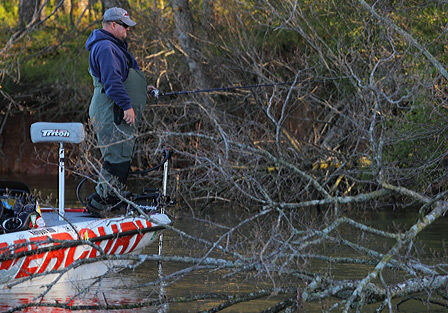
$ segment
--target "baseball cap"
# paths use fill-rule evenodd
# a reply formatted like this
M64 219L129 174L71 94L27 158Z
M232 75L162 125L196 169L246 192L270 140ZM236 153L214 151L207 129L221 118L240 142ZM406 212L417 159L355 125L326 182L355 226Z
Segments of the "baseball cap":
M135 24L137 23L130 19L129 15L125 9L114 7L105 11L103 18L104 21L121 21L127 25L132 26L137 25Z

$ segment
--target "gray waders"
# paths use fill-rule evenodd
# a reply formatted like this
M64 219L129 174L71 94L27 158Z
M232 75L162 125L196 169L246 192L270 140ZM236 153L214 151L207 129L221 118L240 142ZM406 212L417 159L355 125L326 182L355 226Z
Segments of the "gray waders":
M96 77L92 75L94 87L94 91L89 110L90 119L98 140L99 145L103 158L103 164L96 188L96 192L100 197L104 199L113 194L112 187L122 189L127 178L130 166L135 150L135 144L139 123L141 121L144 108L146 103L147 89L147 83L144 75L141 71L130 68L128 78L125 80L124 85L131 99L131 104L135 114L135 124L131 126L122 120L123 112L105 92L104 85L98 81Z

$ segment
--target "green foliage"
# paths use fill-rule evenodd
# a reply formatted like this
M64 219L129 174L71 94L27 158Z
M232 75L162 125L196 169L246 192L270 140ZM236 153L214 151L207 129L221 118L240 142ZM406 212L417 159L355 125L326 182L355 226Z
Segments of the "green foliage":
M447 123L447 118L444 112L439 112L432 106L426 103L422 103L415 106L411 110L399 113L388 121L389 132L395 140L386 145L384 153L384 159L387 164L393 164L398 168L411 170L411 174L414 178L419 177L418 180L413 180L413 184L420 184L425 185L443 175L445 170L440 165L444 155L448 149L448 141L446 140L448 133L445 126Z
M4 0L0 2L0 24L1 29L2 29L6 27L11 28L15 26L16 26L18 19L18 7L16 1L10 0Z
M29 34L28 40L15 46L16 50L26 48L27 53L18 55L18 59L20 66L20 73L21 81L27 84L41 85L44 84L71 84L73 85L90 81L90 77L87 71L88 65L88 57L84 47L84 36L67 36L67 28L61 24L56 27L47 26L40 29Z
M83 46L90 31L87 25L94 25L95 11L80 18L81 13L76 10L72 11L72 16L61 9L42 24L37 24L27 29L18 29L18 19L17 8L18 1L1 1L0 6L0 27L3 31L0 34L3 62L0 83L3 92L12 96L20 94L29 96L28 103L23 104L33 110L44 110L54 118L63 119L69 117L84 116L91 93L91 78L88 72L88 53ZM46 8L46 15L50 14L55 9L54 4L49 4ZM4 99L0 97L0 106ZM9 41L10 45L4 46Z
M75 49L75 51L66 51L62 54L57 54L50 56L40 56L29 59L23 63L22 68L23 81L27 83L38 84L78 84L80 83L91 84L90 77L88 73L88 59L87 52L78 53Z
M280 52L284 54L289 53L296 51L299 47L303 47L303 40L297 32L285 30L269 30L264 27L259 29L254 29L254 36L256 39L256 47L266 49L270 51Z

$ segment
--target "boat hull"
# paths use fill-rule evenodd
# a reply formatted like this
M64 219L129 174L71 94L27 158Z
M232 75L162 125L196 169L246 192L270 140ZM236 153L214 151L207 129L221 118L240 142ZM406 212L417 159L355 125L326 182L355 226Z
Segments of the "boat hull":
M0 235L0 285L15 285L19 282L26 285L55 279L62 280L75 280L88 279L103 275L112 270L129 265L132 261L125 258L112 258L104 260L95 261L95 258L106 255L114 255L139 254L146 247L158 239L165 226L171 223L170 219L164 214L152 214L150 221L137 217L121 217L102 219L91 219L86 221L49 227L45 227L18 232Z

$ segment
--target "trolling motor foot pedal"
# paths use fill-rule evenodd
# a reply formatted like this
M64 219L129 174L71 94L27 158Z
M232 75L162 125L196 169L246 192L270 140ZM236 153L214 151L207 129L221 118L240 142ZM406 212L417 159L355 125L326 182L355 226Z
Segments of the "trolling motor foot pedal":
M110 217L125 214L127 212L128 204L120 198L114 195L111 195L106 198L102 198L96 192L87 197L87 202L86 209L92 214L98 217ZM129 192L125 192L121 195L126 199L131 199L133 195Z

